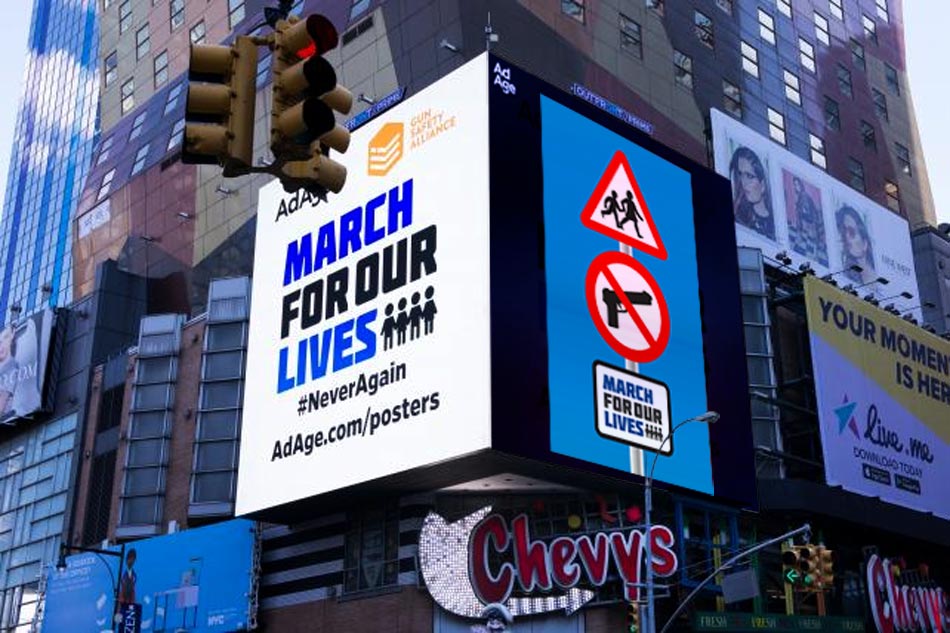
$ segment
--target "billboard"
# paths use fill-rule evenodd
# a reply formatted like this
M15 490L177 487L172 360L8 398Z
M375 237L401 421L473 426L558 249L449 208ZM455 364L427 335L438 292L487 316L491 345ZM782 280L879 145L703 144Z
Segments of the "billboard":
M250 592L256 572L253 561L257 538L255 524L244 519L226 522L126 544L126 558L119 575L119 558L87 552L67 557L65 570L50 569L47 580L42 633L99 633L115 630L111 622L116 610L123 616L123 630L157 631L176 631L195 633L248 630L252 620ZM120 609L114 609L116 580L119 584Z
M731 180L737 240L739 245L761 249L766 256L774 259L779 252L786 252L795 270L807 261L819 276L833 274L838 282L862 288L861 292L879 297L898 297L906 291L915 298L904 306L908 308L920 304L909 227L906 220L722 112L711 110L716 171Z
M54 314L52 310L46 309L8 325L0 331L0 423L9 422L36 412L43 408L43 395L45 386Z
M950 478L950 398L950 343L816 278L805 278L805 294L826 477L828 484L950 519L950 497L946 493L946 483Z
M236 511L245 514L427 465L490 446L489 333L488 164L486 58L482 57L362 126L354 134L347 153L339 158L349 169L344 191L323 203L305 193L286 194L277 181L261 189L259 201L249 342L247 374Z
M755 504L755 481L735 238L726 180L663 146L608 112L557 90L500 59L491 58L492 320L493 448L556 465L637 481L655 465L656 481L751 506ZM721 414L716 424L678 424L709 411Z

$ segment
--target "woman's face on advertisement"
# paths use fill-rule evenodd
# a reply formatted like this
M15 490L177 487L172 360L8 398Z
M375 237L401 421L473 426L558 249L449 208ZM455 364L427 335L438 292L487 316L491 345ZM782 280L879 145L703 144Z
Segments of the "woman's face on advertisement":
M757 204L762 201L764 195L765 187L763 179L759 178L750 160L745 158L740 158L737 162L738 179L744 196L747 201L752 204Z
M847 251L852 257L859 260L863 259L866 255L868 245L861 232L857 222L852 216L848 215L842 220L842 227L844 240Z

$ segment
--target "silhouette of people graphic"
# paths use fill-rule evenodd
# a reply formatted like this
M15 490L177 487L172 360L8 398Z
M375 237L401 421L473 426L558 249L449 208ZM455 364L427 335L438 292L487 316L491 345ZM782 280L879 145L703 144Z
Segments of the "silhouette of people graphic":
M393 316L394 308L393 303L389 303L385 309L385 318L382 325L382 330L384 350L390 349L393 345L393 334L396 327L396 320Z
M638 221L644 219L638 210L633 195L632 191L628 190L625 197L621 203L624 215L623 220L618 223L618 228L622 229L624 224L629 221L632 221L638 238L643 237L639 229Z
M420 329L423 316L423 312L422 308L419 304L421 297L419 292L413 293L411 302L412 306L409 312L410 341L420 336Z
M397 315L395 323L395 328L397 336L397 345L401 345L406 342L406 334L409 324L409 317L406 311L407 301L405 298L401 298L398 303L399 314Z
M620 203L617 198L618 196L616 190L612 190L610 195L607 196L604 200L604 207L602 210L602 216L613 215L615 223L617 224L618 228L622 228L622 222L618 216L620 209Z
M434 319L437 312L436 305L433 298L434 294L434 288L430 286L425 289L425 295L426 301L422 309L421 314L424 324L424 335L427 335L433 332L434 328Z

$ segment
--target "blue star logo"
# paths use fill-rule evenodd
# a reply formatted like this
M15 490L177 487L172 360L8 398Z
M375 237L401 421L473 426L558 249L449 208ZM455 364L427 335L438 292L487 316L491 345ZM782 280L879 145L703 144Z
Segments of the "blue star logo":
M857 427L857 424L853 417L853 414L857 404L856 402L849 402L845 394L843 404L833 410L838 419L839 431L839 435L843 433L846 427L850 429L856 438L860 438Z

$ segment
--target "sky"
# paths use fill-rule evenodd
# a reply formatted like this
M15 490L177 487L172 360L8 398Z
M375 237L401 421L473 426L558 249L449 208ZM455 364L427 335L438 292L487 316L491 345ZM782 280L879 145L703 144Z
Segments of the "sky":
M910 85L939 222L950 222L950 120L945 111L950 100L950 83L946 79L945 61L950 49L946 26L950 21L950 0L903 0L906 47ZM4 200L10 152L18 104L22 86L30 17L33 4L31 0L5 0L3 19L0 23L0 59L4 60L0 67L0 86L4 87L0 94L0 201Z

